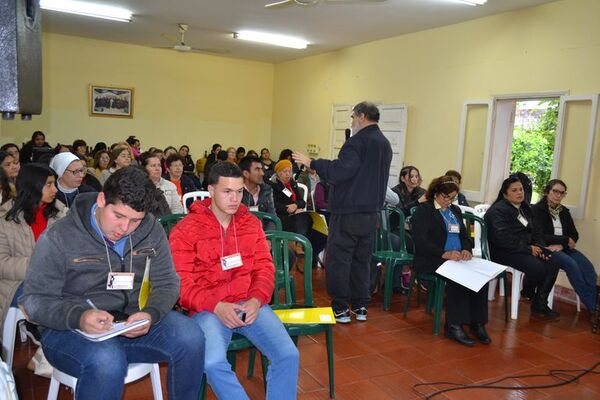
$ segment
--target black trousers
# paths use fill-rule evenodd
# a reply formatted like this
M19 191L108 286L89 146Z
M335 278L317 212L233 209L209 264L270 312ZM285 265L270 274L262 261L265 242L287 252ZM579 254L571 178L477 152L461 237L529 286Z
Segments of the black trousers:
M332 308L336 311L342 311L349 307L353 309L367 306L370 301L370 263L375 230L377 222L377 213L362 213L360 214L332 214L329 223L329 233L327 245L326 281L328 293L332 299Z
M488 321L488 299L487 301L488 288L487 284L482 287L479 292L475 292L463 286L452 281L446 281L446 324L460 325L467 324L486 324Z
M542 286L546 282L551 286L555 283L559 270L559 265L555 263L552 259L548 260L542 260L530 254L520 253L508 253L494 248L491 254L492 261L509 266L522 272L525 273L523 285L524 289L529 290L533 290Z

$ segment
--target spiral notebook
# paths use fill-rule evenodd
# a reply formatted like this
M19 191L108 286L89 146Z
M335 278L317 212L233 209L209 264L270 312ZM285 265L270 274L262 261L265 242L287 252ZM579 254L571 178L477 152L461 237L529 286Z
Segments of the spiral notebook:
M147 319L142 319L128 324L125 322L114 323L112 329L108 331L102 333L94 334L86 333L78 329L74 330L78 333L83 336L87 339L91 341L98 342L103 341L122 334L135 329L151 322Z

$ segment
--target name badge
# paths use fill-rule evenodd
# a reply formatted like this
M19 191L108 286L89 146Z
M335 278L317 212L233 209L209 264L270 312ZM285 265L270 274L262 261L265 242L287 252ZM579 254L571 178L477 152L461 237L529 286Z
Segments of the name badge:
M452 224L452 223L448 225L448 232L451 233L460 233L460 228L458 224Z
M110 272L108 275L106 290L132 290L133 286L135 273L121 272Z
M519 214L519 216L517 218L520 223L524 226L526 227L528 226L528 222L526 218L523 215Z
M285 188L281 191L288 197L291 197L292 196L292 192L287 188Z
M242 259L240 253L236 253L227 256L221 257L221 262L222 268L224 271L240 267L243 265Z
M259 207L257 206L250 206L248 207L249 211L253 212L257 212L259 211Z

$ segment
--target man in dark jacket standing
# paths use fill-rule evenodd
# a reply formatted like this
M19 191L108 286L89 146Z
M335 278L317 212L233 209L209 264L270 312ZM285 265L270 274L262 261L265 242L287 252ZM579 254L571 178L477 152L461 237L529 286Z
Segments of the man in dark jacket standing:
M117 400L122 398L125 377L129 363L168 363L167 380L169 398L186 399L198 398L204 363L204 336L186 316L171 310L179 296L180 282L175 270L164 230L151 214L147 213L154 193L154 186L144 172L133 167L121 168L108 178L101 193L84 193L77 196L67 216L48 228L39 239L32 255L25 280L24 293L19 301L29 319L45 327L41 340L44 353L49 361L55 368L77 378L76 398L85 399ZM93 342L74 330L88 334L102 334L110 330L120 317L128 324L143 320L148 322L121 335L103 341ZM150 287L142 283L147 271Z
M354 106L352 114L352 134L342 147L336 160L312 160L301 153L294 153L293 157L295 161L316 170L320 177L330 184L329 205L331 216L329 223L329 234L327 248L327 272L326 279L328 292L332 299L332 305L337 323L351 323L351 311L358 321L367 321L367 307L370 300L369 286L370 282L369 266L372 250L372 244L377 222L377 213L383 207L392 156L392 147L377 125L380 117L379 110L373 103L362 102Z

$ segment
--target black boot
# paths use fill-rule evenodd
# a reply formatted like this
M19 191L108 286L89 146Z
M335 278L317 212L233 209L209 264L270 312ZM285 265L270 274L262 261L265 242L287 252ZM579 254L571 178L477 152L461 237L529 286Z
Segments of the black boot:
M462 325L456 325L450 324L445 327L445 336L456 341L461 344L466 346L471 347L475 344L475 341L469 337L467 335L464 331Z
M485 328L485 324L471 324L470 327L470 333L476 337L479 341L480 343L485 344L490 344L492 341Z
M548 307L548 298L556 280L556 274L548 274L537 288L537 292L532 300L531 313L554 319L559 317L560 315L558 312L554 311Z

